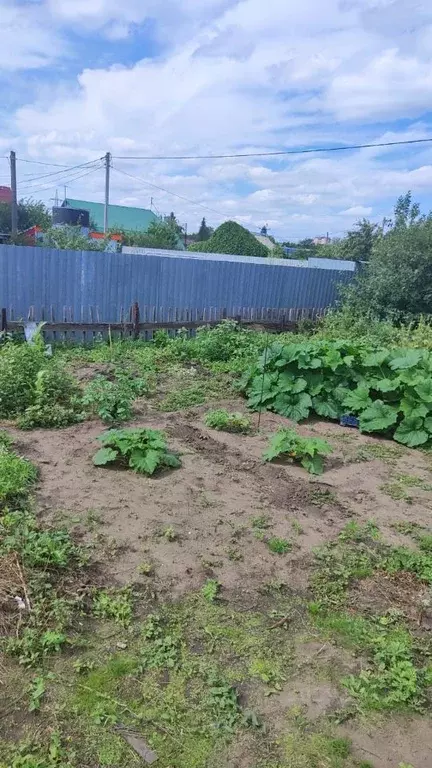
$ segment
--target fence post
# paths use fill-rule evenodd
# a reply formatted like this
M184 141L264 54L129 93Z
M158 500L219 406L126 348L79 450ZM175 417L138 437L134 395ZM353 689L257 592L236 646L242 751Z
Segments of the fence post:
M138 302L134 302L132 309L132 315L133 337L135 340L139 339L140 329L139 327L140 323L140 315L139 306Z
M2 308L1 311L1 331L5 333L6 335L7 331L7 313L6 308Z

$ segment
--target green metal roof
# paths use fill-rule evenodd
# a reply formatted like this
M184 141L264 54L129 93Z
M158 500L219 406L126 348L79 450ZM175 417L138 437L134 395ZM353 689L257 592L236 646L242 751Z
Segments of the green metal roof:
M147 231L148 227L152 221L157 221L158 217L150 210L126 206L114 205L109 204L108 225L110 229L117 227L124 230L131 231L138 230L143 231ZM91 222L94 223L98 232L103 232L104 218L104 205L100 203L68 198L64 201L63 205L77 209L89 210Z

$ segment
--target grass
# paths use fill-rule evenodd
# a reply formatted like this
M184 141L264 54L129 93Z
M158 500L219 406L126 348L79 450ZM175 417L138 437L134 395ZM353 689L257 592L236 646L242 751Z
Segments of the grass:
M285 554L292 550L292 543L284 538L276 537L272 537L267 541L267 545L269 549L272 553L279 554Z
M377 459L391 465L393 464L406 453L405 449L400 446L390 444L390 443L382 441L377 441L373 443L368 443L359 447L356 453L356 459L359 461L369 461Z

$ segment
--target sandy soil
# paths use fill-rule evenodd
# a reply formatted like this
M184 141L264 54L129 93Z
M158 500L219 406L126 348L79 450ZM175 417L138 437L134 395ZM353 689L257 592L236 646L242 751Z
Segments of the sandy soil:
M159 593L177 597L201 586L206 577L213 575L223 584L224 594L237 605L252 609L258 600L258 589L268 582L283 582L291 593L306 596L312 548L334 537L350 519L362 522L373 519L389 542L406 544L406 539L391 526L398 520L430 525L432 493L419 487L409 487L410 501L394 501L381 487L403 475L414 475L431 484L431 458L422 452L402 449L394 460L359 460L359 448L381 442L333 424L319 422L300 427L301 433L324 435L335 448L322 477L309 476L302 468L288 464L262 464L261 456L270 433L288 420L271 414L263 414L259 431L249 436L230 435L206 428L201 417L207 408L197 408L181 414L152 413L133 424L166 429L171 447L182 454L183 468L149 478L126 471L93 467L92 460L103 425L95 421L56 431L13 432L20 450L42 468L36 496L40 513L48 519L67 520L89 542L97 540L104 571L115 583L149 583L149 578L139 574L139 566L147 562L155 567L151 582ZM432 766L432 735L423 718L393 719L382 724L345 724L340 730L353 740L359 759L370 760L376 768L396 768L402 760L418 768ZM310 643L298 651L305 662L296 678L278 695L268 699L267 708L271 721L281 718L292 706L301 706L312 721L344 705L341 691L328 678L319 683L313 675L315 661L342 674L354 671L358 662L330 644ZM269 552L264 538L272 536L287 537L293 544L292 552L283 558ZM269 526L262 541L255 537L251 518L268 515ZM373 585L364 583L359 598L366 606ZM177 538L171 542L162 534L170 526ZM386 600L392 602L393 592L388 585ZM240 756L236 766L243 766Z

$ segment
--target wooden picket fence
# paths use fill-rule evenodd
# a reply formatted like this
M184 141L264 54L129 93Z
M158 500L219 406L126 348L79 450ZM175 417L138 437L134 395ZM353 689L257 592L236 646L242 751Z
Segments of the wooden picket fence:
M111 323L100 321L98 307L88 307L86 314L89 320L74 321L72 307L63 307L60 317L53 307L37 309L33 306L29 307L27 318L15 318L13 308L1 309L1 328L3 332L22 330L27 322L43 322L44 335L55 341L84 342L92 342L101 338L141 339L150 340L155 330L166 330L171 336L184 329L193 334L197 328L204 326L215 326L227 319L234 320L244 327L256 327L275 332L296 330L299 322L306 319L316 320L326 312L321 308L267 308L235 307L230 310L213 307L200 310L194 309L139 306L137 301L126 312L121 307L119 320Z

